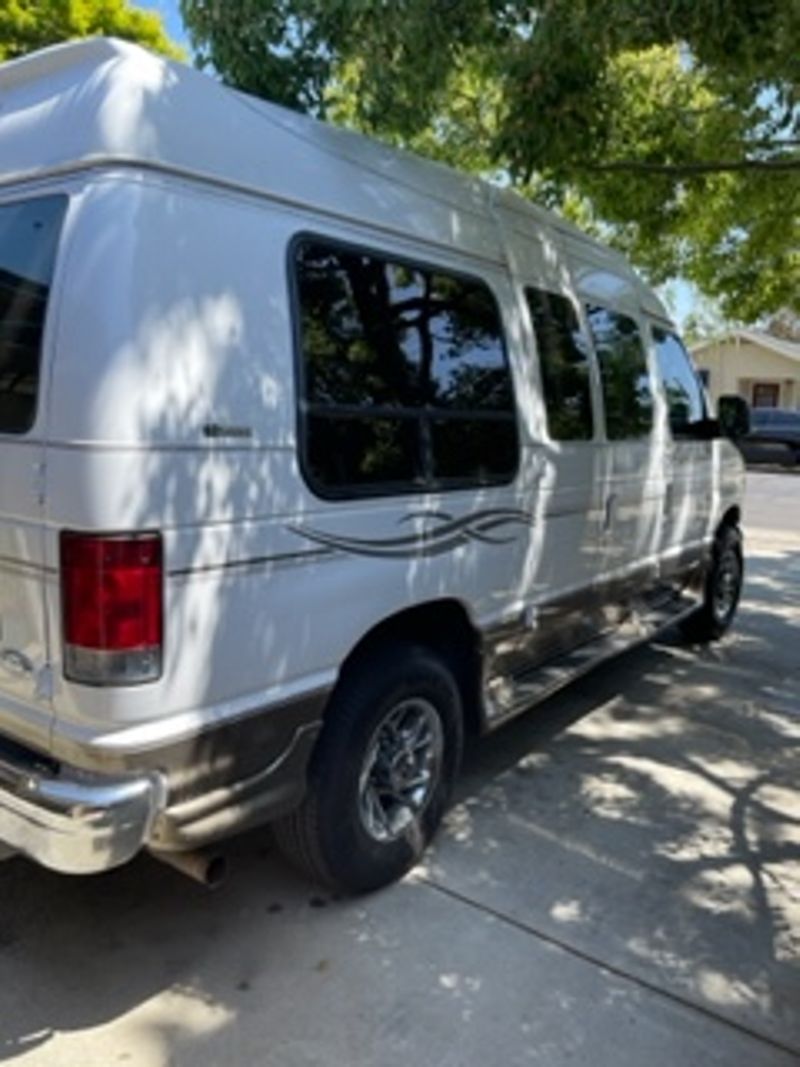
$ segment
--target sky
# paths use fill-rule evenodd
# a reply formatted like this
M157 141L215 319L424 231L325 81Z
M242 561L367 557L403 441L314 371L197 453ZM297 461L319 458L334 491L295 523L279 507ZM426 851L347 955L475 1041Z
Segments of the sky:
M181 45L189 51L189 44L184 29L179 9L179 0L135 0L135 6L155 11L162 15L169 36L177 43Z
M179 0L135 0L136 6L156 11L162 15L169 36L177 43L185 48L188 54L192 52L184 29L179 7ZM676 279L660 290L663 300L669 292L670 311L680 327L685 320L696 308L699 296L693 287L681 279Z

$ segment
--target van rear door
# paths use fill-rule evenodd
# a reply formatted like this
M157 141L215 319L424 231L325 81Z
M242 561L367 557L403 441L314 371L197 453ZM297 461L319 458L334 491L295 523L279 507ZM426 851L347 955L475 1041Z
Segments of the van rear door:
M68 198L62 194L0 200L0 735L38 747L47 745L51 715L47 670L48 658L45 601L47 573L45 565L42 492L45 439L41 398L42 356L49 299L57 248Z

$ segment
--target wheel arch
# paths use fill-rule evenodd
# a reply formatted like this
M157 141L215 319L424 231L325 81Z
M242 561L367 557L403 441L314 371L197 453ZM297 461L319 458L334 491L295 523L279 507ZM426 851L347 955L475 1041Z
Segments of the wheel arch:
M368 668L369 661L376 651L394 643L412 643L426 647L443 660L452 672L458 686L464 717L464 727L470 733L478 733L482 731L481 692L481 637L463 602L453 598L442 598L409 607L384 618L364 634L352 648L342 663L333 693L356 671Z

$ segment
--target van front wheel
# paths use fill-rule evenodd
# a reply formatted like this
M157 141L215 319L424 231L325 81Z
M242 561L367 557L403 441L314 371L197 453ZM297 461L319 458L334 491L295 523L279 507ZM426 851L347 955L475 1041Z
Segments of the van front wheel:
M311 763L307 795L301 807L275 825L275 839L287 857L315 879L338 889L357 893L377 889L401 877L419 858L440 824L460 760L463 730L460 694L451 673L443 662L423 646L399 643L382 647L343 678L326 713L326 721Z
M719 531L713 547L712 560L706 579L703 603L683 624L684 635L691 641L706 642L718 639L726 632L733 620L740 598L743 580L742 536L738 528L726 525Z

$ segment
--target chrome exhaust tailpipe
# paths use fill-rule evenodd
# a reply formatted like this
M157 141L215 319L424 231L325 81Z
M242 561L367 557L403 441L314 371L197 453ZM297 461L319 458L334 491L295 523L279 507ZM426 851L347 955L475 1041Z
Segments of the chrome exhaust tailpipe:
M171 867L195 881L211 889L217 888L225 879L227 875L227 861L225 857L219 854L209 853L198 851L163 851L151 849L150 854L157 860Z

